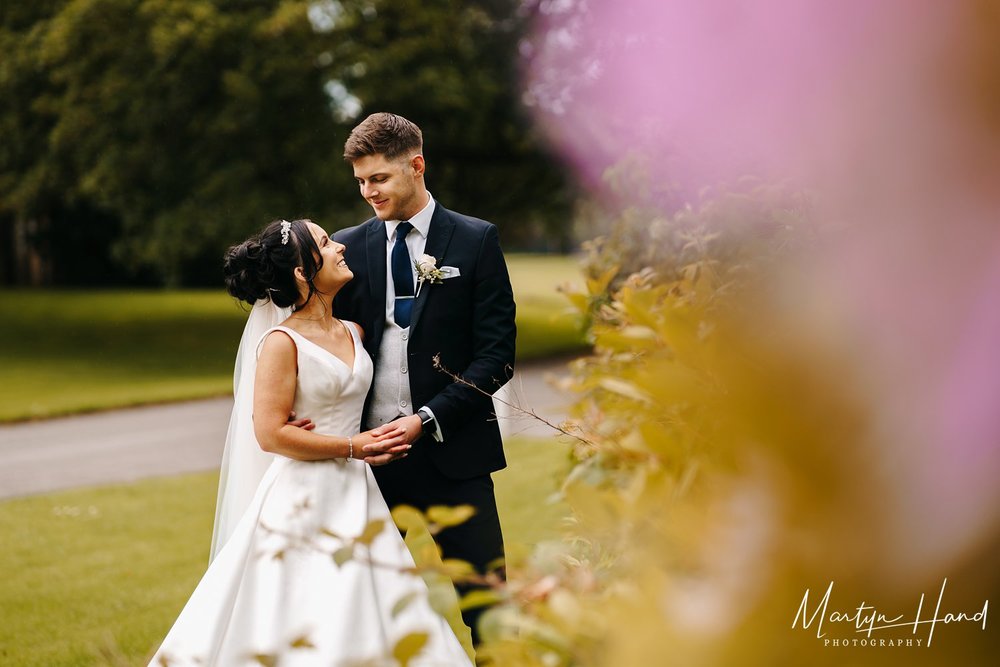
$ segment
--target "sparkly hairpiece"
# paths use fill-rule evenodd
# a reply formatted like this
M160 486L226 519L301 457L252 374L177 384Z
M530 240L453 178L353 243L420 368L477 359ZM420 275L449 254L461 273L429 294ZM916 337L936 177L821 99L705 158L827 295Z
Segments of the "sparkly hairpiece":
M281 244L284 245L288 244L290 234L291 222L286 221L282 220L280 229L281 233Z

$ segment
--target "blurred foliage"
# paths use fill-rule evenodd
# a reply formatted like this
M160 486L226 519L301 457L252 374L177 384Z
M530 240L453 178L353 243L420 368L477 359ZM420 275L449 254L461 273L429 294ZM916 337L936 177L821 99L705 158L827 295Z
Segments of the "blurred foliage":
M879 500L891 480L872 457L880 436L857 369L801 322L809 304L790 302L780 286L796 276L789 252L811 243L808 198L777 188L757 186L742 192L719 192L672 215L625 209L613 234L592 246L586 289L569 296L591 322L594 355L575 362L571 387L578 397L568 431L575 432L574 465L563 481L561 494L574 516L562 541L541 544L517 566L524 575L510 581L502 603L484 617L482 632L488 639L479 656L488 664L548 667L675 664L692 665L798 665L883 664L895 648L825 647L812 629L791 628L807 588L814 606L831 581L838 584L829 610L852 612L858 604L873 605L891 616L915 613L921 592L933 599L942 581L905 578L886 555L890 521L901 519ZM935 647L945 642L951 664L988 664L990 635L967 623L935 637ZM948 609L977 612L983 606L983 562L974 561L948 575L964 581ZM938 664L942 654L910 647L900 664ZM842 640L860 637L853 624L826 624L827 636ZM875 632L874 638L913 636L911 629Z
M694 279L699 271L715 283L713 291L723 296L735 285L750 286L747 281L755 274L765 272L782 258L791 257L816 242L815 231L807 223L812 208L811 195L788 184L763 182L747 176L738 183L702 188L690 201L682 198L672 186L650 180L647 162L631 154L605 173L606 186L612 191L607 206L590 213L606 221L593 227L600 233L589 245L588 276L595 279L613 269L614 275L609 285L612 292L630 276L645 269L654 270L660 283L671 283L684 279Z
M817 245L816 231L808 223L812 208L811 195L786 184L765 183L749 177L734 185L702 188L694 202L682 202L670 186L651 182L644 161L631 155L606 172L605 179L612 194L604 203L593 200L585 207L584 224L597 235L583 244L586 290L567 290L570 301L586 322L591 322L601 308L611 303L615 293L630 277L642 274L651 283L670 286L671 295L690 292L683 300L699 299L710 314L744 312L755 300L739 298L736 293L766 301L776 285L764 279L776 265Z
M12 239L21 236L54 267L51 279L68 284L122 279L123 273L144 283L218 284L221 252L271 219L309 216L334 229L358 223L370 215L341 156L349 128L371 111L390 110L412 118L425 132L429 188L444 205L498 222L508 246L567 249L569 190L564 175L542 149L519 110L515 48L529 17L518 12L514 0L409 2L366 0L245 2L241 0L68 0L34 3L6 3L0 11L0 46L6 54L0 72L0 231ZM82 257L66 233L84 225L93 250ZM7 268L7 278L25 279ZM118 273L99 267L110 262ZM95 278L88 266L98 263Z

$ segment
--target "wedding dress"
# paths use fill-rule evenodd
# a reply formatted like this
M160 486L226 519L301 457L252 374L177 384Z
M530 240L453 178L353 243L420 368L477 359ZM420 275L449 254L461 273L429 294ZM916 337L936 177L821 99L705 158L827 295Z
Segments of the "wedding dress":
M390 657L397 640L411 633L426 633L428 641L411 665L424 667L472 664L447 623L428 606L426 588L419 576L403 571L414 564L393 522L368 465L361 461L340 459L309 462L274 456L245 512L232 530L154 657L150 665L234 666L268 664L271 656L282 666L396 665ZM363 407L374 368L353 325L348 325L354 344L354 367L291 329L279 326L269 330L287 332L297 347L298 374L294 409L299 417L313 420L316 433L343 435L358 433ZM354 558L338 565L331 555L363 532L370 521L384 519L385 525L367 548L357 547ZM412 600L400 609L393 609L404 598Z

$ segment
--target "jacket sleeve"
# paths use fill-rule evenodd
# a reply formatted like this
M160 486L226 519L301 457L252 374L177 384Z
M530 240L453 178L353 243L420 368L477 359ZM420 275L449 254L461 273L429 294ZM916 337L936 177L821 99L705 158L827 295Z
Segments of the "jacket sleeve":
M491 224L487 228L482 240L477 259L475 272L472 327L473 353L471 361L465 369L448 369L487 394L492 394L511 378L514 365L516 333L515 306L509 275L500 246L496 227ZM490 397L460 382L452 382L427 403L441 428L445 441L468 421L492 413L493 405Z

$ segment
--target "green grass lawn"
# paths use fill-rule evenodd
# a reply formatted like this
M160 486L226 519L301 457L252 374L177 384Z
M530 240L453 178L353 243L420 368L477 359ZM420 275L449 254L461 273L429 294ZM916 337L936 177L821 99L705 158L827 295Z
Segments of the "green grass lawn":
M581 350L586 347L578 319L572 312L568 300L561 294L557 292L557 288L568 283L582 284L583 280L578 259L572 257L540 255L514 255L507 258L517 309L517 324L518 328L517 351L519 360L542 358Z
M247 313L222 291L62 291L0 290L0 422L53 416L91 410L219 395L231 392L233 359ZM514 255L508 259L518 308L518 358L525 361L582 348L583 341L574 318L567 313L567 302L556 290L557 285L577 279L579 273L575 259L563 257Z
M217 473L203 473L0 502L0 572L0 663L6 667L63 667L108 664L99 657L101 650L124 658L123 664L143 665L163 637L206 568L217 487ZM565 507L547 501L568 465L568 447L554 439L515 439L506 443L510 467L495 476L498 501L508 547L521 552L530 544L556 535Z

